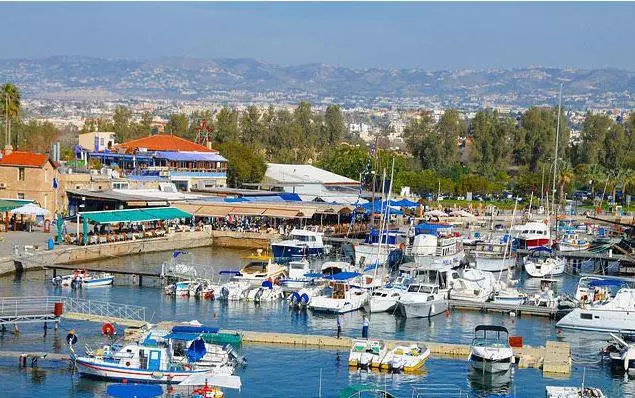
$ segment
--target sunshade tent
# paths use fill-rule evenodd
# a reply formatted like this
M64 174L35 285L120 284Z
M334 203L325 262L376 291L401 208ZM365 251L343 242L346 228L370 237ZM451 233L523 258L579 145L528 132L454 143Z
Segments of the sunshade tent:
M4 199L0 199L0 212L3 212L12 210L20 207L25 205L26 204L31 203L31 201L27 200L20 200Z
M88 212L79 213L82 219L96 223L103 224L109 224L125 222L144 222L175 219L186 218L191 218L192 215L180 209L171 207L165 207L161 208L157 208L135 209L123 210Z
M22 206L14 209L10 211L11 214L24 215L41 216L48 215L49 211L38 206L32 203L27 204Z

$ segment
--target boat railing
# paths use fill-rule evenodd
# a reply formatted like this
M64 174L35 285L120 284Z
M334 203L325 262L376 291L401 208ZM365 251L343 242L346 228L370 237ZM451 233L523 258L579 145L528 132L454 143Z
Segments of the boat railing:
M0 317L6 317L13 316L15 317L28 315L45 314L53 313L55 304L61 302L60 297L43 296L45 297L4 297L0 298Z
M443 397L456 397L458 398L469 397L469 393L465 391L459 386L451 384L428 384L424 385L413 385L411 398Z
M114 303L96 300L88 300L69 297L56 297L57 302L63 301L64 305L64 311L111 318L118 318L146 322L146 308L141 306L125 304Z

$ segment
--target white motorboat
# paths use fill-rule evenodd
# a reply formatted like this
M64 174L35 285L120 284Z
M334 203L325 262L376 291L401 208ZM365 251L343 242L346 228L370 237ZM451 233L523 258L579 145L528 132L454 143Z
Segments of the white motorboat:
M609 291L606 286L602 286L603 282L598 282L606 280L599 277L581 277L579 280L578 285L576 289L575 298L578 302L586 304L590 304L594 302L594 301L598 301L602 298L609 295Z
M219 299L223 300L232 301L237 301L245 299L248 292L252 287L250 283L246 281L231 281L224 284L220 287L220 294Z
M627 288L621 288L612 299L608 294L606 297L595 297L599 299L588 305L584 304L582 308L576 308L571 312L566 315L556 323L556 327L574 329L594 331L613 332L622 332L635 333L635 289ZM616 283L622 281L608 280L602 280L604 281L590 282L599 287L599 283Z
M245 298L249 301L260 302L266 302L278 300L284 297L282 288L279 285L275 285L270 282L271 281L265 280L260 287L253 288L248 291Z
M521 305L525 303L527 299L527 295L523 292L516 288L512 287L507 287L497 290L495 290L492 299L492 301L496 303L500 303L512 305Z
M409 287L407 291L402 294L396 307L395 315L396 314L409 318L431 317L444 312L448 309L448 303L445 294L439 291L439 286L434 284L413 282Z
M280 280L280 285L286 289L300 289L312 283L317 278L322 274L312 273L309 262L305 259L298 260L290 261L287 266L287 277Z
M383 359L387 351L386 347L383 341L379 340L370 340L365 339L361 340L353 340L352 347L349 354L348 365L351 367L358 367L366 369L375 368L380 368Z
M295 308L306 308L313 298L320 296L324 287L321 285L312 285L303 288L297 291L292 292L288 297L289 305Z
M532 254L524 259L524 264L525 270L531 277L542 278L546 276L554 276L563 274L565 272L566 262L564 258L555 257L549 256L551 250L547 248L541 247L532 250Z
M339 278L337 274L332 276L333 283L332 290L330 295L323 295L312 298L308 304L308 308L314 311L321 312L328 312L341 314L358 310L365 305L368 299L369 295L367 290L351 286L346 275ZM357 273L351 277L360 276Z
M599 388L589 387L558 386L546 386L546 397L549 398L606 398L606 396Z
M244 281L249 283L253 286L260 286L264 280L268 280L274 282L285 277L287 272L287 268L279 264L273 262L271 257L263 254L262 250L258 250L257 254L244 257L242 258L248 263L232 278L237 281Z
M87 288L94 287L109 286L113 284L114 278L112 274L103 272L99 273L90 273L86 270L78 269L69 275L59 276L52 278L51 282L56 286L76 288Z
M558 250L562 252L580 251L589 249L591 245L589 241L579 238L579 234L567 234L562 237L557 243Z
M539 247L547 247L551 242L551 236L549 228L546 222L529 222L525 224L513 226L513 232L516 236L517 248L529 250Z
M273 255L276 260L287 260L297 258L312 257L321 256L324 252L323 234L305 229L293 229L289 235L289 239L271 243Z
M513 351L508 341L508 332L505 327L493 325L478 325L475 329L475 336L472 342L471 348L470 361L473 368L477 370L490 373L507 372L510 368L514 361L514 356Z
M415 227L416 234L412 246L412 255L417 266L422 267L428 270L438 270L459 267L465 256L463 249L461 237L454 233L452 226L443 224L432 224L422 223Z
M406 235L402 232L398 230L387 230L379 231L373 228L362 244L358 244L354 246L355 258L355 264L362 267L386 263L390 252L406 244L408 240Z
M490 299L493 293L496 280L492 273L473 268L465 268L459 272L460 277L453 280L453 287L449 292L449 296L451 299L475 302L484 302Z
M620 337L612 333L609 333L614 340L603 350L608 356L614 369L618 369L630 375L635 375L635 344L630 344Z
M514 267L516 259L516 253L512 251L511 243L502 238L497 241L477 241L475 244L475 248L472 252L475 263L475 268L483 271L494 272L499 272L508 270Z
M405 287L385 287L372 290L369 300L368 308L370 313L389 312L394 310L403 292L405 292Z
M412 372L421 369L430 354L430 350L426 345L420 346L416 344L409 345L397 345L391 350L387 352L381 362L381 368L396 372L404 371L405 372Z
M175 283L174 286L174 294L177 296L188 296L190 292L190 286L196 281L187 280L189 281L180 281Z

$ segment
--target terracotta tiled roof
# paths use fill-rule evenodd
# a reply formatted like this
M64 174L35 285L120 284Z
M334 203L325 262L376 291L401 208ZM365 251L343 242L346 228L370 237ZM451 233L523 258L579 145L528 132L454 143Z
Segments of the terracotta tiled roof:
M208 152L218 152L215 150L211 150L204 146L182 138L177 136L166 134L159 134L126 142L118 145L119 148L123 148L127 152L131 152L135 151L139 148L145 148L149 151L161 151Z
M35 153L23 151L12 151L11 153L6 155L4 153L1 160L0 158L0 166L12 166L35 167L43 167L45 163L49 160L48 156L44 154Z

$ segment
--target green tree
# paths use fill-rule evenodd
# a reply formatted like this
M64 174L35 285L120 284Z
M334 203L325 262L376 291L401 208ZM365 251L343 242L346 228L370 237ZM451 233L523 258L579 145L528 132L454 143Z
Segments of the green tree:
M5 83L0 89L0 98L2 101L2 111L1 113L4 124L8 127L9 136L5 138L5 145L12 143L7 141L11 136L11 129L12 123L19 121L20 117L21 103L21 97L20 92L16 85L12 83ZM13 140L15 143L15 136Z
M453 109L447 109L437 124L436 128L441 142L441 155L447 167L451 166L459 161L459 154L457 142L459 137L465 136L467 127L457 110Z
M522 146L520 146L518 160L521 162L517 165L527 164L530 171L534 172L538 171L540 164L549 159L553 160L555 157L555 148L557 121L557 109L542 107L532 107L523 114L521 120L521 124L524 131L523 137L524 141ZM567 144L569 141L569 131L567 127L567 121L566 116L561 112L560 119L560 130L558 154L559 158L564 158L567 151Z
M423 169L433 169L438 171L441 167L442 163L442 147L432 119L429 113L424 113L418 118L414 119L408 124L404 130L404 137L406 145L415 158L419 160Z
M117 142L125 142L129 140L131 131L131 123L132 113L130 109L122 105L118 105L115 109L113 117L114 133L115 131Z
M239 139L238 122L238 116L237 112L226 107L225 107L220 110L216 116L215 131L215 138L217 142L221 143L229 141L235 141Z
M478 111L471 124L471 132L470 165L472 169L477 171L480 175L492 176L498 172L505 171L509 166L509 160L513 151L511 144L515 128L514 121L507 117L502 117L495 111L487 111Z
M325 118L325 122L327 141L326 139L328 145L334 145L339 143L346 133L346 129L341 111L339 105L330 105L326 107Z
M14 134L15 136L16 148L33 152L44 153L49 151L53 143L59 139L61 131L48 121L44 122L40 122L35 120L30 120L26 123L18 122L14 125Z
M611 121L609 117L605 115L587 113L581 129L581 162L591 164L602 163L602 159L606 156L605 147L606 136L611 126Z
M245 183L256 183L262 181L266 168L266 164L262 156L251 148L236 141L226 141L219 145L219 151L228 161L228 168L227 172L228 184L230 187L239 188Z
M266 128L261 119L261 113L257 106L253 105L248 107L246 111L242 113L240 124L240 137L242 142L253 147L260 147L263 145L263 141L266 137Z
M187 134L189 129L189 121L188 117L184 114L172 114L169 120L165 127L165 132L172 135L183 136Z
M365 170L369 155L366 148L359 146L353 146L346 144L342 144L328 148L323 154L321 158L316 164L316 166L332 172L355 180L359 180L360 174Z

